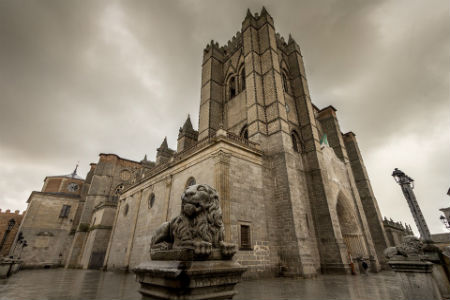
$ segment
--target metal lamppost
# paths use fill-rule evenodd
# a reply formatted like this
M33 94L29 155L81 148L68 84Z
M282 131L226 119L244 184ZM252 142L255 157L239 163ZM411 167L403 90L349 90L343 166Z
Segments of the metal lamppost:
M431 236L429 230L415 196L413 191L414 185L414 180L408 176L403 172L396 167L392 174L395 180L401 187L404 195L406 199L412 213L414 220L419 231L420 235L423 240L431 240Z
M0 243L0 251L1 251L6 241L7 237L14 226L16 222L15 221L14 219L10 219L8 222L8 225L6 230L4 234L1 242Z

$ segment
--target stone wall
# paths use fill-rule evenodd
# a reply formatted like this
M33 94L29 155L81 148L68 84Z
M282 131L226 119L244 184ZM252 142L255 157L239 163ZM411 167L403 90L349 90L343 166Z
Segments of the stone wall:
M7 233L6 237L6 238L0 251L0 257L4 256L8 256L12 247L15 238L17 234L23 218L24 212L21 213L17 210L12 213L9 209L3 212L0 208L0 243ZM8 227L8 223L12 218L15 222L14 225L10 231L6 233Z
M129 269L146 260L150 259L149 254L151 236L156 228L163 222L171 219L180 213L181 203L181 197L189 178L193 177L197 183L204 183L216 187L220 196L224 219L226 240L240 245L240 225L249 225L251 232L251 249L239 249L236 256L239 261L250 267L250 276L260 273L274 274L278 261L270 253L269 238L267 232L265 199L267 195L263 185L264 180L261 155L253 151L224 142L219 142L196 153L182 162L153 177L149 178L122 195L119 202L119 208L105 263L108 269ZM152 207L148 206L151 193L155 195L155 200ZM123 213L128 205L127 214Z
M30 197L28 207L19 230L23 233L23 237L27 241L28 247L23 248L22 252L19 246L13 254L16 256L20 255L24 262L24 267L40 267L47 266L62 265L65 260L68 253L73 236L71 231L72 225L80 199L78 195L48 193L40 192L33 192ZM70 205L70 210L67 217L61 217L60 215L63 205Z
M102 266L105 257L113 223L118 198L117 195L124 189L135 181L142 166L139 162L121 158L114 154L105 154L101 153L97 164L95 164L87 178L89 183L89 189L83 197L83 209L80 213L79 219L79 223L75 237L71 247L71 257L66 261L66 265L71 267L94 268L98 268Z

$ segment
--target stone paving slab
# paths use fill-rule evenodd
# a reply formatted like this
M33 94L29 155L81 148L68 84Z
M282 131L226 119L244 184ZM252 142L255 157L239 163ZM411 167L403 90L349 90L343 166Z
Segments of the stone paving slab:
M0 300L7 299L130 299L143 299L138 292L139 285L135 280L134 274L124 273L105 272L93 270L54 269L44 270L23 270L9 278L0 280ZM243 299L405 299L398 283L400 279L392 272L381 272L383 273L356 276L346 275L323 275L313 279L287 278L279 278L245 281L237 285L238 294L234 299L238 300Z

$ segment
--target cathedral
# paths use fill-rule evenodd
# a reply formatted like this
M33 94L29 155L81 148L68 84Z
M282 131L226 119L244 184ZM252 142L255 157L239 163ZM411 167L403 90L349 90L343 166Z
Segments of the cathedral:
M263 8L260 14L247 12L240 31L224 46L212 41L204 48L201 72L201 98L199 102L198 130L194 130L189 116L179 131L176 149L169 149L166 138L157 150L155 162L145 158L139 162L122 158L114 154L101 154L97 163L93 163L86 179L77 178L76 171L66 176L47 177L41 192L33 192L20 229L29 245L21 254L26 265L61 265L71 268L88 268L114 270L128 270L149 259L150 241L155 229L162 223L179 214L182 194L187 186L197 183L205 183L215 187L219 195L225 229L225 240L238 245L237 260L248 268L247 277L257 277L281 275L310 277L323 273L343 273L358 272L358 259L366 259L374 272L386 266L382 251L390 245L354 132L342 133L334 106L319 108L311 102L301 48L291 36L286 40L276 33L273 17ZM45 206L51 207L42 218L37 217Z

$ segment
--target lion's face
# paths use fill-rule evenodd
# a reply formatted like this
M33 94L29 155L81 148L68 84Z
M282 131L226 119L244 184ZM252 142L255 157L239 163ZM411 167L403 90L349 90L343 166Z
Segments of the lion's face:
M215 193L215 190L208 185L204 184L197 184L199 185L194 185L187 187L182 196L182 212L189 217L195 217L203 211L207 210L212 204L213 199L212 199L211 195Z

